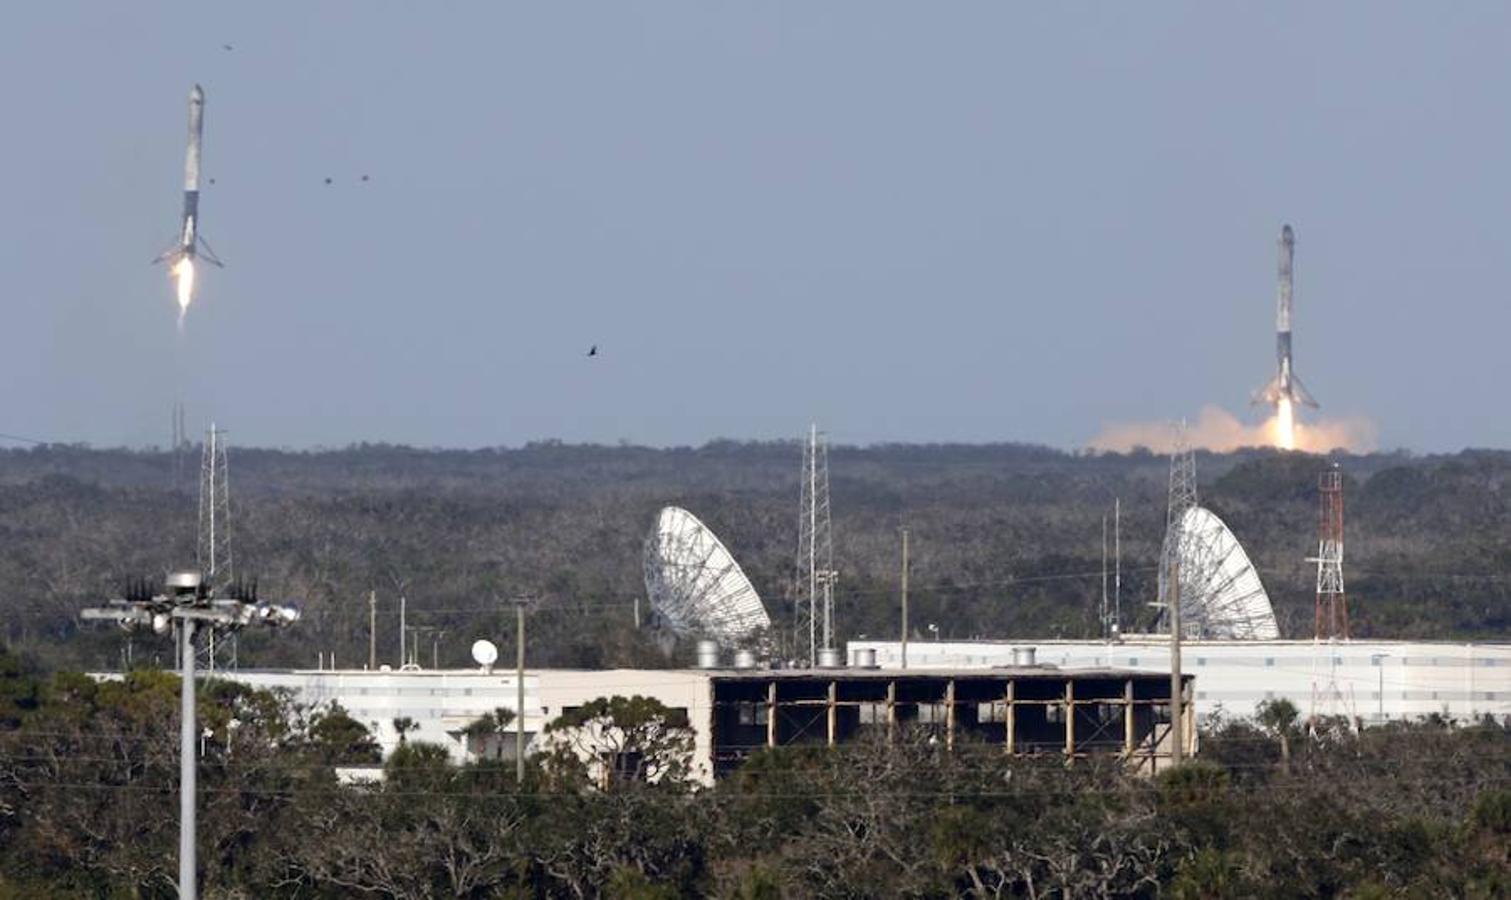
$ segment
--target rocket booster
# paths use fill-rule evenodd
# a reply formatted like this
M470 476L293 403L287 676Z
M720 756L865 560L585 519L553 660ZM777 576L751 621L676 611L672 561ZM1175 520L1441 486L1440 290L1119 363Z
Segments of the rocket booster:
M196 84L190 92L188 102L188 137L181 222L178 239L174 245L163 252L154 262L177 262L183 259L193 259L201 256L209 262L221 267L221 262L210 249L198 232L198 205L205 96L201 87Z
M1296 376L1293 368L1291 327L1293 300L1293 265L1295 241L1292 228L1287 224L1282 229L1278 245L1277 348L1277 373L1267 384L1254 394L1252 402L1256 404L1278 405L1282 399L1288 399L1294 404L1302 404L1314 408L1319 406Z

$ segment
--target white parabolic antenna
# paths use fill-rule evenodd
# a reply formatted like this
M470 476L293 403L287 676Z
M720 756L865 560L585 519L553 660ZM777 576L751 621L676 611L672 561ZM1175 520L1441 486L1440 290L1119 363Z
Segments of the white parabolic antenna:
M749 579L721 541L691 513L678 507L662 508L644 546L644 570L646 589L653 609L676 634L705 636L727 644L737 644L770 627L770 619Z
M1205 638L1249 640L1274 640L1280 637L1271 603L1254 566L1234 535L1217 515L1202 507L1194 506L1186 509L1180 522L1179 565L1181 617Z
M471 649L471 653L475 662L484 667L491 667L498 659L498 648L490 641L481 639L474 642Z

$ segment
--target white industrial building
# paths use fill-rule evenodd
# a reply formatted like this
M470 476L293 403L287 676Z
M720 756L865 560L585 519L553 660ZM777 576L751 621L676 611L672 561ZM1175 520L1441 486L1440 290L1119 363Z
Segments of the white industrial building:
M1195 676L1194 703L1199 720L1207 720L1215 713L1239 717L1252 716L1258 703L1284 697L1305 715L1353 715L1367 723L1416 718L1436 714L1462 722L1490 715L1499 720L1511 719L1511 643L1465 643L1412 641L1188 640L1182 641L1182 673ZM1048 640L1036 641L909 641L906 651L907 668L987 668L1012 665L1014 648L1036 647L1038 662L1067 668L1114 667L1147 672L1170 672L1168 636L1126 636L1118 642ZM862 651L874 651L877 664L890 669L905 665L900 641L857 640L847 644L852 660Z
M499 750L504 758L513 758L516 723L512 722L503 737L503 747L485 747L465 734L467 727L484 715L503 708L513 715L519 709L518 678L514 670L429 670L407 667L401 670L221 670L213 675L261 689L287 689L298 703L311 706L338 704L353 718L368 728L386 756L401 742L395 722L405 718L413 724L405 739L441 745L458 764ZM527 747L545 725L566 710L600 697L640 695L657 699L670 708L688 712L692 721L706 720L707 673L694 670L525 670L523 727ZM707 729L695 730L699 758L708 756Z
M1166 765L1171 753L1169 676L1104 666L1077 671L1042 665L1021 665L984 670L980 667L903 671L876 667L812 669L720 668L673 670L525 670L524 732L527 748L553 719L596 698L636 695L655 699L686 718L694 736L694 777L708 784L760 749L787 746L831 746L874 736L890 739L920 729L950 747L958 741L999 744L1009 753L1062 755L1070 760L1092 755L1119 755L1137 769L1152 771ZM313 706L337 704L370 729L386 756L401 742L395 720L407 719L413 724L405 739L442 745L459 764L482 756L514 757L514 739L488 746L467 735L467 726L488 712L519 709L516 673L485 670L405 670L225 670L213 675L258 688L287 690L298 703ZM1185 753L1196 749L1189 707L1185 717ZM1184 693L1189 701L1195 682L1187 676Z

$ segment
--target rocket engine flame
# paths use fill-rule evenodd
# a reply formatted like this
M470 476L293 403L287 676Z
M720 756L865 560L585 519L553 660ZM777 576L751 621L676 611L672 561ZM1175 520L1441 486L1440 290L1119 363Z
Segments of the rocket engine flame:
M195 277L195 270L192 258L185 256L175 263L171 271L176 281L179 310L179 325L181 329L187 312L192 301Z
M1277 404L1277 416L1272 420L1275 445L1281 449L1290 450L1296 449L1296 426L1292 401L1289 397L1281 397Z

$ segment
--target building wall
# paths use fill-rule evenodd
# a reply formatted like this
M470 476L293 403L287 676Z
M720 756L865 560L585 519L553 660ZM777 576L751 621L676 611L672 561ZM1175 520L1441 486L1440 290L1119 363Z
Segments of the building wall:
M370 729L386 757L400 743L393 719L407 716L418 726L407 738L445 746L458 764L474 757L462 731L479 717L498 708L517 711L517 680L514 672L472 670L379 670L222 670L214 676L262 688L282 688L291 691L299 703L314 705L338 702L352 717ZM706 761L711 758L709 674L694 670L526 670L524 727L528 747L542 727L568 708L613 695L651 697L674 709L686 710L695 735L695 759ZM711 767L704 763L698 775L711 781ZM512 757L512 744L504 755Z
M1511 716L1511 644L1378 641L1321 642L1307 641L1183 641L1182 646L1183 673L1195 675L1195 708L1204 720L1218 711L1231 716L1252 716L1260 701L1287 698L1304 714L1351 714L1371 723L1439 714L1463 721L1489 714L1500 720ZM1169 671L1169 641L1163 637L1128 637L1119 643L1060 641L909 641L909 668L1010 666L1014 647L1036 647L1038 662L1068 668L1113 666L1143 671ZM851 660L861 648L875 650L878 664L889 669L901 665L900 642L863 640L848 643Z

